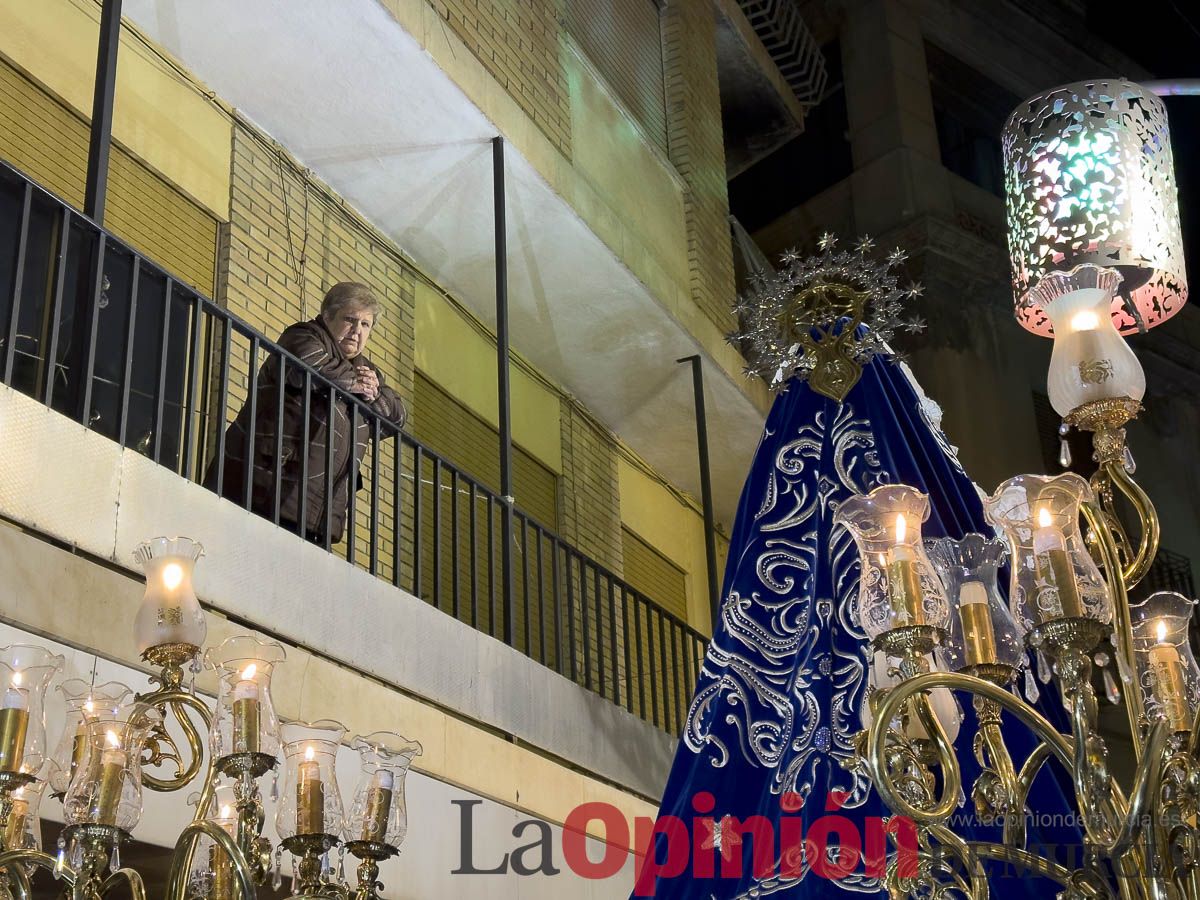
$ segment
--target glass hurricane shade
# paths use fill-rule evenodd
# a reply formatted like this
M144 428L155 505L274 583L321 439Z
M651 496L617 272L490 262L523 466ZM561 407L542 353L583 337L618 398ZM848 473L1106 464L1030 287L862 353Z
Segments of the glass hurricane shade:
M41 770L46 757L45 694L53 677L63 666L65 658L34 645L15 644L0 648L0 771L36 774Z
M77 677L62 681L55 689L63 694L66 705L66 717L59 741L50 759L47 776L51 789L56 793L65 794L73 775L83 762L87 745L87 724L100 716L115 714L133 695L132 689L122 683L112 682L96 685Z
M1173 732L1190 732L1195 714L1200 705L1200 669L1193 654L1188 637L1188 626L1195 602L1175 592L1164 591L1153 594L1140 603L1129 605L1139 685L1148 719L1163 718Z
M1046 336L1059 333L1060 324L1048 303L1064 292L1064 285L1054 283L1081 267L1113 269L1121 275L1123 293L1137 317L1119 300L1102 311L1122 334L1138 330L1138 321L1151 328L1175 314L1187 300L1187 287L1175 176L1166 109L1161 99L1140 86L1123 80L1090 80L1050 89L1024 100L1009 117L1002 135L1010 258L1017 318L1025 329Z
M78 768L68 787L63 803L65 818L67 825L90 824L113 826L129 832L138 824L142 810L142 783L141 756L145 741L151 730L162 721L161 713L153 706L136 701L123 706L114 713L106 712L87 724L87 746L83 762Z
M190 897L205 897L211 900L234 900L236 891L233 864L230 858L210 837L202 836L198 839L196 851L193 855L188 880ZM236 840L238 823L237 800L234 785L224 782L216 787L205 819L223 829Z
M405 794L405 778L412 760L423 752L420 744L390 732L377 732L355 738L350 745L360 755L360 772L349 814L346 818L344 836L347 841L366 841L398 848L404 841L407 831L407 810Z
M949 607L941 584L926 556L922 543L921 526L929 514L929 497L914 488L904 485L883 485L866 494L849 498L840 505L834 522L843 526L852 534L859 552L860 566L858 605L859 622L870 639L893 629L913 625L929 625L944 629L949 615Z
M1018 669L1025 654L1023 635L999 591L998 572L1006 557L1006 544L999 539L971 533L961 539L939 538L925 542L927 554L944 587L950 606L947 639L940 648L947 669L951 671L969 670L980 665L1003 665Z
M195 564L204 551L200 544L185 537L157 537L142 543L134 551L134 558L143 568L146 578L146 590L135 620L135 633L138 652L143 654L151 648L169 644L183 644L199 648L204 642L207 630L203 611L194 591L192 577Z
M252 753L277 756L280 744L280 727L271 696L271 680L275 666L285 659L285 651L280 644L243 635L228 638L217 647L206 652L205 661L218 675L218 696L209 736L210 748L214 758L219 759L235 754Z
M873 705L880 692L894 687L904 680L899 673L900 660L889 657L881 651L874 651L871 656L868 687L860 712L860 718L864 729L870 729L874 720ZM938 686L927 693L930 705L950 742L957 740L963 714L952 691ZM929 735L918 716L910 713L904 722L904 733L910 739L929 739ZM945 671L945 666L938 663L932 653L926 656L930 672ZM900 722L892 723L899 729Z
M1047 303L1045 309L1054 327L1054 342L1047 380L1048 395L1054 410L1064 417L1083 404L1103 399L1124 398L1140 401L1145 393L1145 376L1140 362L1118 332L1111 314L1114 292L1121 278L1114 270L1084 266L1067 275L1053 277L1062 292Z
M289 723L283 726L284 776L276 809L276 832L281 839L310 834L340 835L343 830L343 813L341 796L336 777L336 759L338 747L345 735L345 728L339 723L327 719L313 723Z
M40 805L46 786L46 782L38 780L17 788L11 793L11 804L8 817L4 822L3 845L4 850L41 849L42 843L39 814Z
M1079 526L1080 507L1083 502L1095 502L1089 483L1073 472L1056 476L1020 475L1003 482L992 496L984 501L985 514L989 522L1002 530L1008 543L1011 566L1009 608L1016 622L1026 632L1035 626L1056 619L1086 617L1107 625L1113 617L1112 599L1096 565L1085 545Z

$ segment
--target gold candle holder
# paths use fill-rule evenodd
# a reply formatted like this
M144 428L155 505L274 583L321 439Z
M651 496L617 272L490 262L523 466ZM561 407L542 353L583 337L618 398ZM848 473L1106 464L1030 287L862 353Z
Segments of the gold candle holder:
M24 759L24 750L29 722L29 691L22 686L24 676L19 671L13 673L9 688L5 691L0 709L0 770L11 772L19 772Z
M923 593L919 575L915 565L916 554L912 546L905 543L907 532L907 524L903 513L896 516L896 543L887 553L888 588L892 606L898 616L904 617L907 625L924 625Z
M3 849L7 851L23 848L25 827L26 821L29 811L29 803L24 797L24 788L22 787L13 792L9 813L4 826L3 841Z
M986 588L980 581L968 581L963 583L960 590L958 609L963 631L963 641L967 664L972 666L993 664L997 662L996 644L991 612Z
M1183 665L1177 648L1165 640L1166 625L1160 622L1158 626L1158 641L1149 651L1149 667L1151 675L1153 692L1160 705L1169 726L1174 732L1186 732L1190 730L1191 718L1188 707Z
M385 769L376 770L368 796L367 808L364 817L360 840L377 843L384 843L386 836L393 795L394 777L392 773Z
M1074 567L1066 548L1065 538L1061 530L1055 526L1049 510L1044 507L1038 510L1038 526L1033 535L1033 547L1039 578L1057 591L1059 611L1057 616L1047 613L1038 603L1038 608L1042 613L1042 622L1054 618L1078 618L1084 615Z
M109 729L106 734L106 745L100 756L98 784L92 821L101 825L115 825L123 786L128 754L121 747L121 741L116 731Z
M315 761L313 747L307 747L304 761L299 764L296 790L297 796L296 831L298 835L325 833L324 810L324 785L321 778L319 761Z
M232 707L232 741L235 753L260 753L260 720L261 708L258 683L254 680L258 667L252 662L242 671L240 679L234 687Z

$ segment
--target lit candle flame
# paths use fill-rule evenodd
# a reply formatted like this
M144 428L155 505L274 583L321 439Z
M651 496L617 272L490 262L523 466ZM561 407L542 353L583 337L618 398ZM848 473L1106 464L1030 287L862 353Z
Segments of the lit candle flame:
M183 579L183 568L177 563L170 563L163 569L162 578L164 586L169 590L174 590L180 585Z
M232 816L232 807L226 804L221 806L220 811L219 817L223 819L230 819Z
M243 670L240 676L242 680L252 680L256 674L257 668L255 663L251 663Z
M84 711L89 714L94 713L94 704L93 700L90 696L85 703L83 707Z
M899 544L904 543L907 529L905 517L902 513L897 515L895 526L896 532L896 542Z
M1160 620L1156 625L1157 640L1161 643L1166 642L1166 623Z
M1095 330L1099 325L1099 317L1095 311L1091 310L1084 310L1075 314L1071 320L1070 325L1072 331L1078 332Z
M106 743L112 748L120 749L120 740L117 734L114 730L111 729L106 732Z
M1038 526L1044 528L1052 525L1052 518L1050 513L1046 507L1041 507L1038 512Z
M16 671L12 674L11 683L13 687L20 687L23 681L23 675L20 671Z
M315 753L314 749L311 745L306 747L305 754L305 761L311 761L315 758Z

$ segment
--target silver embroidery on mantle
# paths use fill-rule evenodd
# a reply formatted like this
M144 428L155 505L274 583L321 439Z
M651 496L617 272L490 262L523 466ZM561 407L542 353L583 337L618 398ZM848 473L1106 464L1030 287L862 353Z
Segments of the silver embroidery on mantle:
M721 620L736 649L711 645L700 672L700 685L689 710L683 738L692 751L714 750L711 765L722 768L735 751L752 764L776 769L771 788L776 795L790 790L805 796L815 782L815 759L821 755L811 739L822 721L810 688L819 674L814 652L818 637L836 615L839 627L862 638L856 619L855 547L849 535L840 529L829 539L838 596L831 598L812 598L812 575L819 551L816 527L821 511L829 519L833 494L866 492L892 478L880 465L869 424L856 416L850 404L842 403L830 427L820 414L778 452L755 522L760 532L780 534L766 541L754 566L761 589L746 596L732 591L722 604ZM830 753L850 754L849 738L866 682L862 658L839 656L832 660L833 697ZM814 496L804 476L806 465L816 465L825 446L832 451L837 481L822 480ZM728 747L705 727L715 707L738 733L738 746ZM870 786L860 778L845 772L851 806L865 798Z

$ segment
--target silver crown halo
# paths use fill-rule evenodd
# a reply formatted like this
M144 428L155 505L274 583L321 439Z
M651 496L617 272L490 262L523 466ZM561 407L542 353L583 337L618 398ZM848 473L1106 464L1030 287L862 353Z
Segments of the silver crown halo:
M919 318L901 319L905 302L923 294L923 286L912 282L901 287L899 271L908 255L898 247L881 260L870 255L876 244L869 237L861 237L851 250L837 250L838 238L827 232L818 240L819 253L803 258L794 248L782 254L780 271L752 274L749 289L733 308L742 327L728 337L731 343L741 346L748 361L746 374L764 378L773 391L785 386L793 376L808 382L813 390L840 402L861 376L863 366L878 353L891 353L888 343L899 328L919 332L926 326Z

